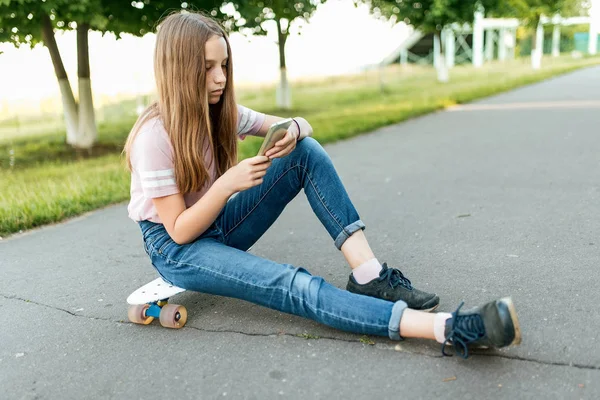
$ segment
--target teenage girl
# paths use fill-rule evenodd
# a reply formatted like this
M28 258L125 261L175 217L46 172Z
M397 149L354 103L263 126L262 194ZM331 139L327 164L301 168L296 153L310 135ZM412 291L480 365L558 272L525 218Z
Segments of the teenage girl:
M458 309L452 313L427 313L439 305L439 296L418 290L398 269L381 265L371 250L363 231L365 227L350 199L327 153L313 137L311 125L303 118L295 117L285 137L264 155L238 161L237 143L247 135L264 136L270 125L282 118L257 112L236 103L232 75L232 53L226 33L217 22L201 14L184 12L168 15L158 27L154 57L154 67L158 100L147 108L135 124L126 142L125 151L131 175L131 198L128 208L129 217L139 223L146 251L153 265L165 281L188 290L238 298L284 312L306 317L335 328L360 334L387 336L395 340L412 337L432 339L455 347L457 353L466 358L470 346L500 347L520 343L521 337L516 313L510 297L494 301L468 311ZM275 221L290 201L302 190L313 210L352 269L346 290L335 287L300 267L278 263L246 252Z

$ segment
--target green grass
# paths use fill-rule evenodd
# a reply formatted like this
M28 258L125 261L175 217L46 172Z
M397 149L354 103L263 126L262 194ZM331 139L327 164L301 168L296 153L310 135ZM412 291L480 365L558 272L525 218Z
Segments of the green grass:
M275 91L273 87L238 91L238 102L259 111L282 116L300 115L309 120L314 129L316 139L322 144L346 138L455 104L462 103L535 82L582 67L600 64L600 57L577 59L564 57L557 59L544 59L542 70L532 71L528 59L521 59L508 63L489 64L477 71L469 66L456 67L451 72L451 82L439 85L431 68L411 68L389 67L381 73L376 71L350 76L295 83L292 89L294 109L289 111L278 110L275 106ZM106 205L123 201L129 198L129 176L123 165L119 155L128 132L135 120L135 100L105 107L99 113L99 144L90 152L76 152L64 144L64 132L56 130L54 124L48 123L49 131L37 129L45 123L40 118L20 121L19 132L10 131L10 121L0 121L0 232L0 236L59 221ZM240 159L254 155L260 146L260 139L249 137L240 144Z
M129 177L125 172L119 160L119 155L108 155L103 157L79 162L55 163L46 163L43 168L34 168L15 171L3 171L0 176L0 231L4 234L58 221L116 202L124 200L128 194Z

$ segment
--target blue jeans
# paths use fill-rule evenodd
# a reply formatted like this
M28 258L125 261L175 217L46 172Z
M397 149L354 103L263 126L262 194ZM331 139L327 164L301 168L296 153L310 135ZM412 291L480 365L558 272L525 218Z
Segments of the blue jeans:
M231 198L211 226L200 236L190 244L179 245L171 239L163 225L145 221L140 222L145 248L155 268L165 281L188 290L242 299L280 311L305 317L341 330L362 334L387 336L400 341L399 323L406 304L402 301L392 302L352 293L333 286L302 268L287 264L280 264L246 252L275 221L289 202L303 189L313 210L332 238L336 247L340 249L345 240L358 230L365 228L349 198L329 156L317 141L309 137L299 141L295 150L286 157L274 160L268 169L262 184L239 193Z

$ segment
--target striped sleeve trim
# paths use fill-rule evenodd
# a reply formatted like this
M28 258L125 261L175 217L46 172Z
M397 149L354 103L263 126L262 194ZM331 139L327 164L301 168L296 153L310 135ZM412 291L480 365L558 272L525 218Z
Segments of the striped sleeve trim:
M140 171L140 176L143 180L144 179L163 177L170 177L174 176L174 170L172 169L165 169L167 170L146 171Z
M176 182L174 178L174 169L163 169L165 170L140 171L141 184L143 188L148 189L152 188L152 189L168 187L169 186L176 186Z
M176 185L176 183L174 179L170 178L170 179L157 180L151 181L143 181L142 183L142 187L145 188L160 188L168 186L172 186Z

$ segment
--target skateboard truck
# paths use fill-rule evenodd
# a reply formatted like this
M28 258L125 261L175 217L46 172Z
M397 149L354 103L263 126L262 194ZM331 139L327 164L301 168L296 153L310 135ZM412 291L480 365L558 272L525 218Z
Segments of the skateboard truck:
M130 305L128 311L129 320L134 323L146 325L151 323L155 318L159 319L161 325L165 327L178 329L184 326L187 320L187 311L185 307L177 304L168 304L168 300L170 296L183 292L186 290L170 284L159 278L140 288L130 295L127 300Z

